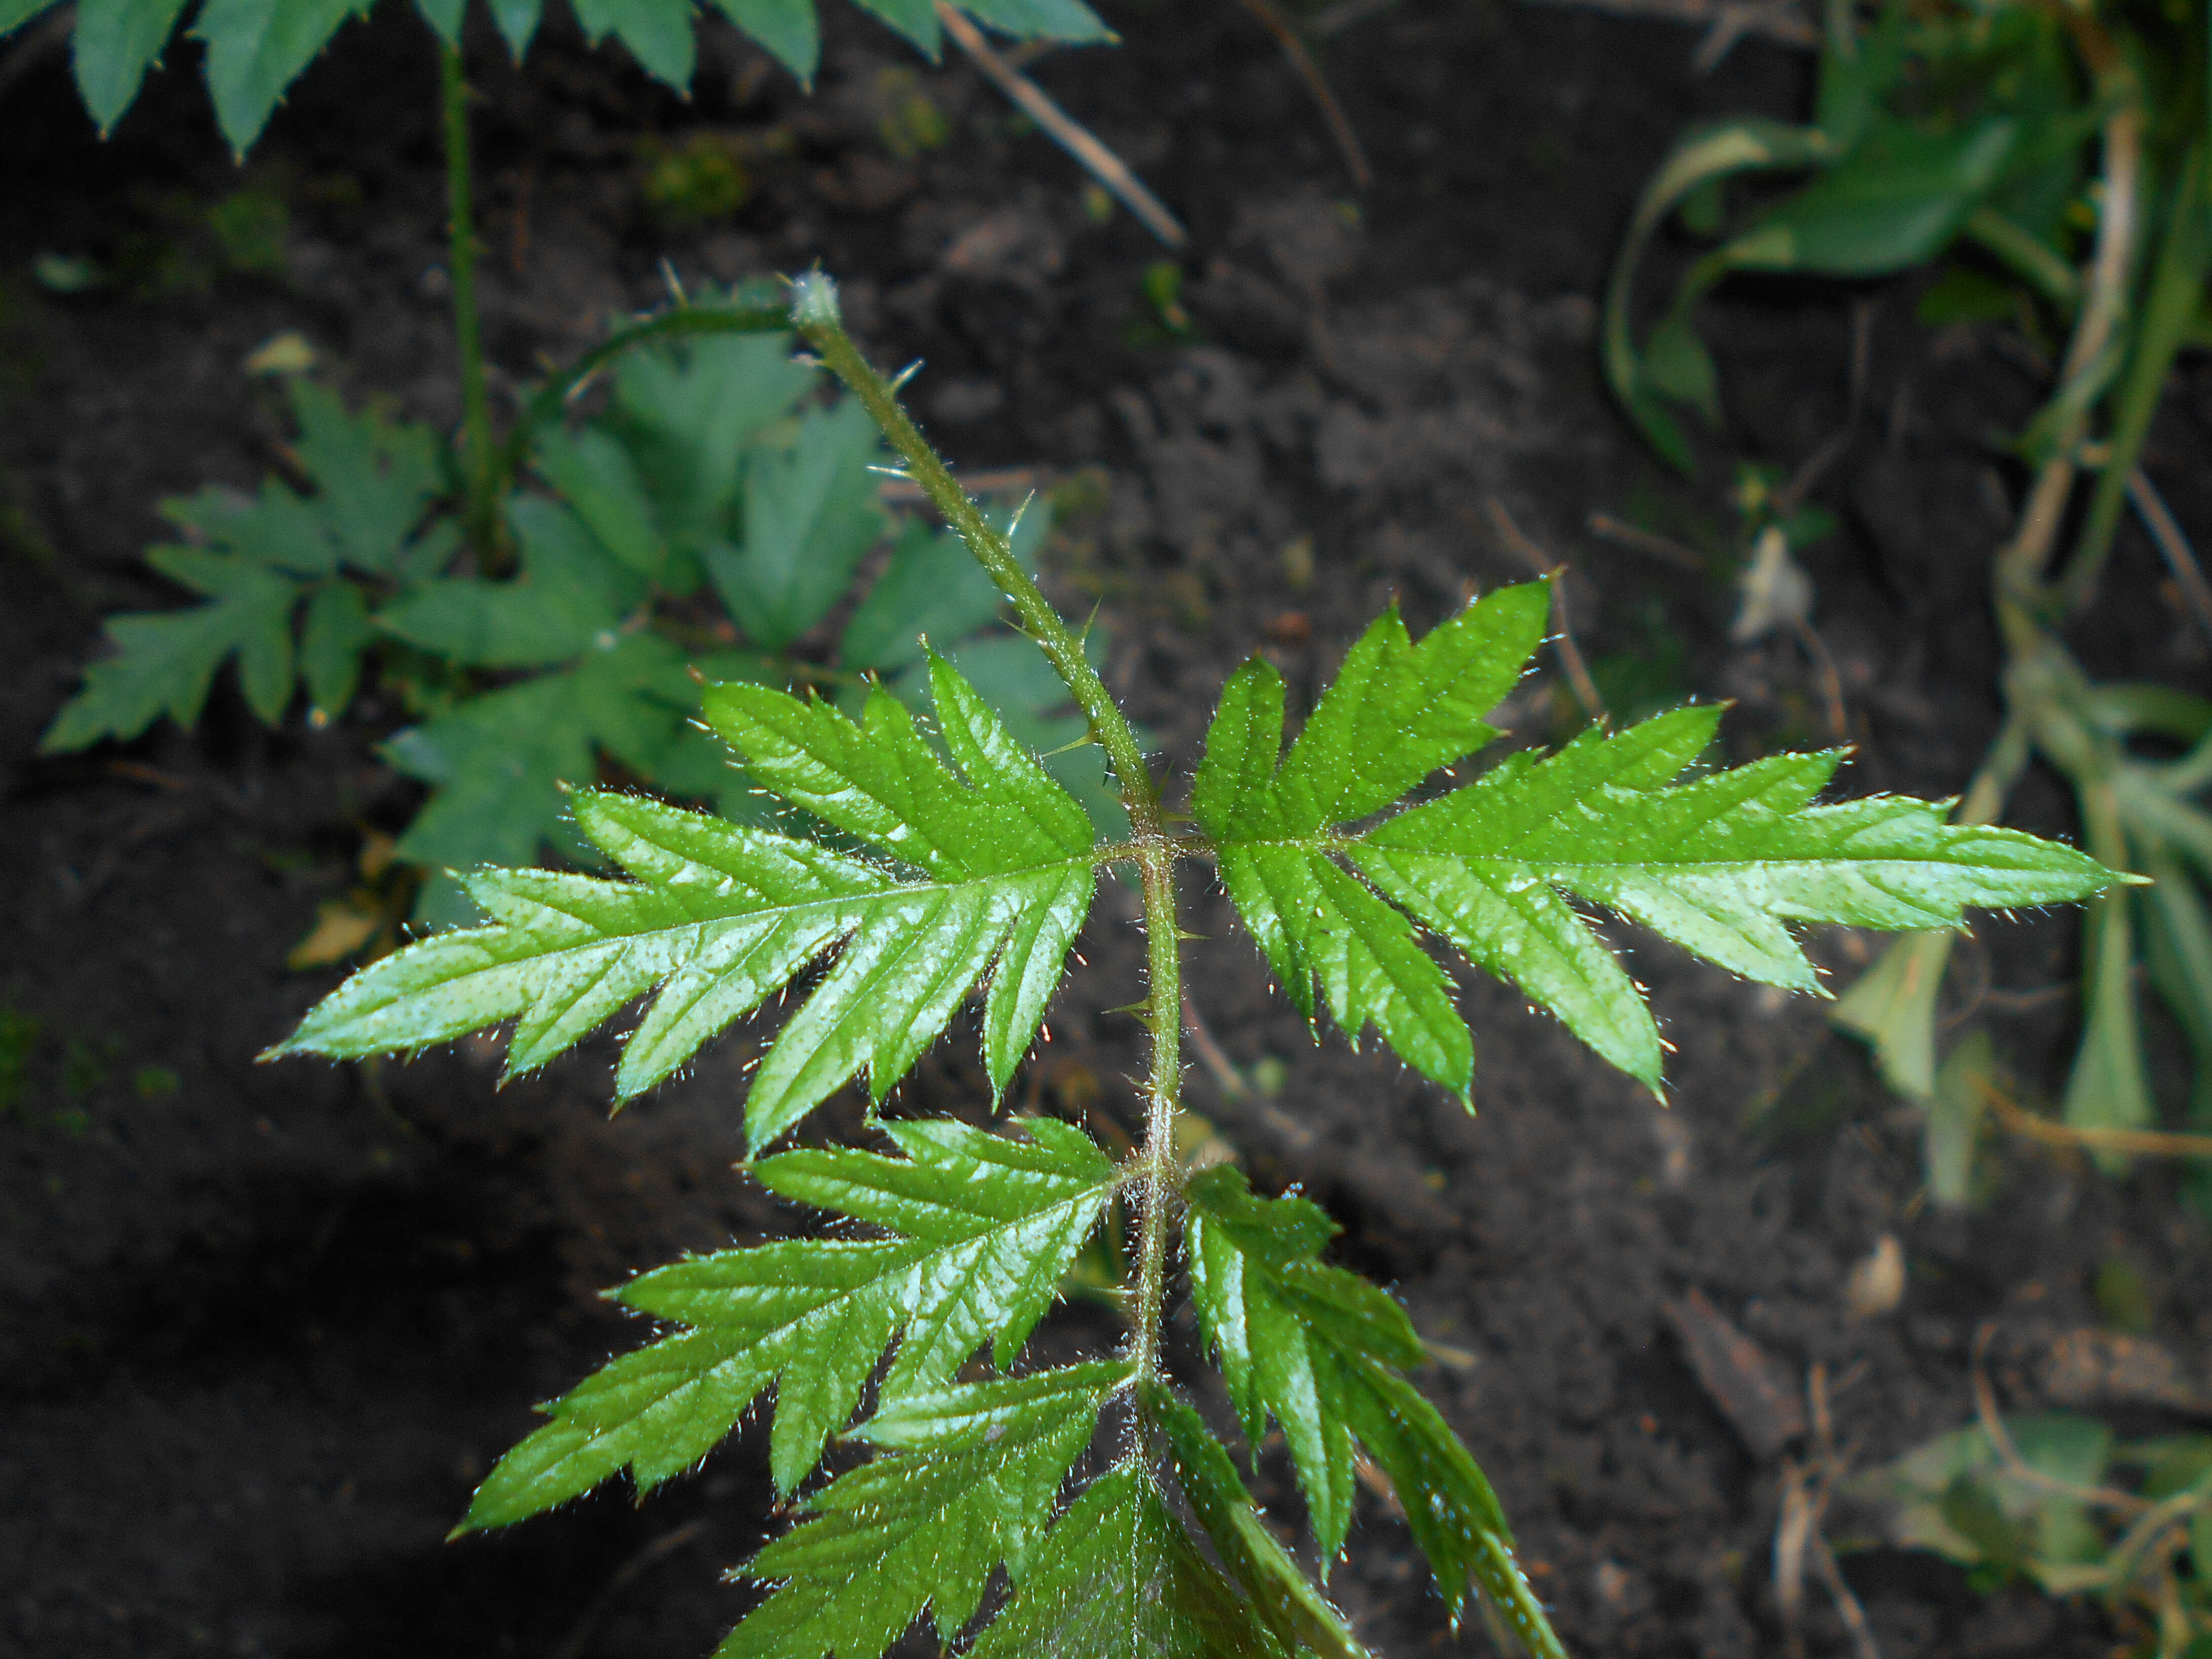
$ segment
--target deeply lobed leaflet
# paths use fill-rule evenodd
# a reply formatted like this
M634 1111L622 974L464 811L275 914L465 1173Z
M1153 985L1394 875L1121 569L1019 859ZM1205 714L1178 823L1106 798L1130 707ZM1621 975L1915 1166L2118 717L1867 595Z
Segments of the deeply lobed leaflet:
M368 14L375 0L203 0L186 33L204 46L206 82L219 126L234 149L241 155L253 144L289 88L347 21ZM187 9L189 0L79 0L70 30L74 74L85 108L105 134L133 105L148 71L157 67ZM697 65L696 15L689 0L574 0L574 15L593 46L614 36L647 73L679 93L688 93ZM820 62L820 27L814 0L715 0L716 9L805 84L811 84ZM961 9L987 26L1017 38L1085 44L1111 40L1110 31L1081 0L964 0ZM940 49L944 26L933 0L856 0L860 7L934 60ZM545 16L544 0L489 0L489 15L517 63L525 57ZM467 0L416 0L416 11L448 48L459 49L466 21ZM0 37L51 10L58 0L0 0Z
M1492 594L1416 641L1394 613L1379 619L1285 750L1280 678L1255 660L1234 676L1207 738L1192 816L1201 834L1169 829L1134 738L1077 642L858 355L825 283L801 284L795 321L854 389L1064 678L1115 768L1131 836L1109 842L951 663L932 657L933 730L872 696L856 716L756 684L713 688L707 723L754 777L805 816L776 830L592 792L574 798L580 830L627 878L480 869L461 878L489 921L430 938L366 969L313 1010L276 1054L406 1052L512 1019L511 1072L541 1065L645 998L617 1073L627 1098L821 962L828 963L756 1072L745 1135L757 1155L864 1072L873 1121L893 1152L801 1147L749 1167L769 1190L859 1224L866 1232L739 1248L638 1278L616 1294L675 1328L550 1406L480 1489L461 1530L504 1525L563 1502L627 1467L641 1490L687 1468L772 1387L770 1468L781 1494L799 1492L834 1437L873 1455L806 1495L800 1520L739 1571L769 1589L722 1655L873 1659L923 1614L980 1655L1351 1656L1366 1650L1260 1516L1225 1446L1168 1380L1158 1340L1178 1232L1184 1282L1250 1449L1280 1425L1324 1567L1342 1549L1364 1454L1396 1487L1414 1538L1455 1617L1479 1591L1533 1654L1564 1652L1513 1558L1506 1518L1468 1451L1402 1374L1424 1362L1404 1310L1384 1291L1322 1259L1335 1228L1301 1198L1264 1198L1231 1168L1187 1176L1172 1154L1179 1002L1172 872L1188 857L1211 858L1279 980L1357 1040L1370 1026L1407 1064L1464 1097L1474 1066L1437 942L1516 983L1597 1049L1656 1089L1656 1029L1638 993L1575 899L1633 917L1707 958L1751 977L1811 988L1790 922L1955 926L1966 905L2052 903L2101 890L2113 878L2087 856L2022 834L1948 826L1924 803L1884 799L1816 806L1839 757L1791 755L1674 781L1705 750L1717 711L1685 709L1414 798L1498 734L1483 719L1511 688L1542 634L1550 599L1542 583ZM1143 878L1152 1030L1146 1145L1119 1164L1078 1127L1023 1119L1009 1131L873 1115L891 1088L972 993L981 992L984 1066L1002 1093L1060 981L1103 868L1133 863ZM1115 1360L1023 1371L1028 1336L1094 1231L1132 1212L1137 1231L1126 1299L1133 1340ZM1163 1498L1171 1480L1211 1547L1212 1560ZM1106 1467L1057 1509L1091 1455Z

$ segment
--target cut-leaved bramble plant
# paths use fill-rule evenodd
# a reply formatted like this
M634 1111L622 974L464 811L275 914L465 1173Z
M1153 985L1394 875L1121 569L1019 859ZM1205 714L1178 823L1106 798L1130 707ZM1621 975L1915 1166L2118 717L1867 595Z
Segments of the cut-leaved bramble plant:
M1050 666L996 624L1005 602L956 535L889 520L874 499L869 468L882 457L876 426L857 401L806 402L816 377L792 359L780 304L774 332L668 338L650 334L697 313L726 322L754 313L711 301L658 318L614 369L606 410L575 425L549 420L520 428L531 471L546 487L509 493L501 513L516 568L494 577L473 569L457 516L437 510L437 438L427 426L345 411L336 395L302 380L291 388L307 495L272 477L252 499L212 489L163 505L193 544L152 549L154 568L203 597L200 605L109 618L111 646L42 739L48 752L134 738L161 717L196 726L220 668L234 659L246 706L266 725L279 725L301 690L316 723L344 717L368 666L413 717L380 752L432 793L392 850L400 863L431 871L534 860L544 843L591 864L597 850L575 836L562 786L595 778L605 755L650 788L762 821L750 781L696 725L701 680L807 681L856 708L872 684L917 705L927 686L923 630L989 695L1018 738L1056 755L1052 769L1103 825L1119 827L1095 750L1066 748L1084 734ZM478 916L449 878L423 884L415 920L446 926ZM1009 531L1017 560L1031 560L1052 516L1040 503ZM855 593L833 641L802 660L798 647ZM890 529L896 539L872 582L856 580Z
M1474 1053L1436 944L1519 986L1612 1062L1657 1089L1662 1044L1641 994L1576 902L1604 907L1755 981L1814 988L1790 924L1956 927L1967 905L2024 907L2086 898L2118 878L2080 852L1892 797L1816 805L1839 755L1784 755L1675 782L1709 745L1718 711L1691 708L1506 762L1411 805L1415 791L1499 735L1486 722L1543 637L1551 596L1540 582L1493 592L1416 641L1395 612L1370 625L1286 749L1285 686L1264 662L1237 671L1207 736L1187 831L1174 827L1138 740L1071 632L843 333L827 280L799 283L791 321L857 396L1060 675L1113 770L1129 830L1109 841L950 661L929 658L933 725L883 691L854 713L753 683L709 687L702 715L759 784L805 817L770 830L606 792L574 797L576 826L625 877L486 868L460 878L489 921L424 939L353 976L273 1053L404 1053L512 1021L509 1071L537 1068L641 1000L615 1085L629 1098L827 960L753 1074L744 1115L749 1150L763 1155L856 1074L876 1106L979 989L987 1073L1002 1094L1035 1036L1106 870L1133 866L1143 898L1150 1045L1143 1146L1118 1163L1073 1125L1030 1116L1002 1133L945 1120L873 1119L885 1151L796 1147L747 1166L767 1189L860 1224L857 1231L696 1256L635 1279L618 1297L673 1328L574 1389L483 1482L459 1530L510 1525L628 1471L642 1491L698 1462L771 1390L770 1472L800 1519L739 1570L766 1592L721 1655L874 1659L922 1616L983 1657L1362 1655L1347 1624L1260 1517L1230 1451L1167 1374L1161 1331L1179 1277L1251 1451L1279 1424L1323 1566L1345 1547L1362 1455L1390 1482L1454 1618L1482 1596L1533 1655L1564 1652L1515 1559L1510 1528L1473 1456L1404 1376L1425 1354L1405 1311L1384 1291L1324 1259L1336 1226L1305 1199L1257 1195L1232 1167L1188 1173L1174 1156L1182 997L1175 881L1184 860L1211 860L1285 989L1357 1040L1370 1025L1407 1064L1464 1099ZM1111 1359L1025 1370L1024 1346L1093 1233L1129 1218L1127 1346ZM807 1486L834 1437L870 1454L824 1485Z

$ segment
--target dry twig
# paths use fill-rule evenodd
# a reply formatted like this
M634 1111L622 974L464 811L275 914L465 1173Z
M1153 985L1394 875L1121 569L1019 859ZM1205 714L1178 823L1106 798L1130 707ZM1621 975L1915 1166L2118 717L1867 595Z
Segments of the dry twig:
M1373 175L1357 134L1307 46L1272 0L1239 0L1269 33L1304 84L1322 113L1343 157L1356 188L1364 191L1373 184Z
M617 1597L653 1565L684 1547L707 1529L706 1519L696 1518L664 1534L644 1547L625 1562L600 1590L559 1650L556 1659L578 1659L588 1650L592 1634Z
M1740 40L1751 36L1801 50L1817 50L1820 43L1820 30L1788 0L1540 0L1543 3L1581 6L1622 16L1657 19L1705 27L1707 32L1693 56L1692 64L1701 74L1715 68Z
M1173 215L1107 146L1066 113L1031 80L1011 65L988 45L979 28L948 0L937 0L937 11L947 33L1000 90L1132 211L1162 243L1178 251L1188 244L1188 233Z
M2153 1507L2146 1499L2117 1488L2082 1486L2060 1480L2031 1466L2021 1455L1999 1413L1986 1366L1987 1352L1998 1328L1997 1320L1986 1320L1975 1334L1971 1362L1971 1380L1978 1423L2008 1476L2086 1504L2114 1510L2124 1514L2139 1514Z
M1881 1659L1881 1651L1864 1608L1843 1577L1832 1551L1825 1539L1816 1529L1811 1540L1813 1559L1850 1639L1856 1659Z
M2208 639L2212 639L2212 592L2185 537L2157 489L2140 465L2131 473L2129 486L2130 497Z
M1520 529L1497 496L1486 499L1486 507L1490 521L1500 541L1538 575L1553 578L1553 616L1559 629L1554 639L1563 669L1575 696L1590 720L1606 720L1607 709L1572 635L1567 599L1566 564L1549 559Z
M1640 552L1680 569L1702 573L1705 562L1693 550L1669 538L1639 528L1601 512L1591 514L1586 521L1587 529L1601 538Z
M1252 1119L1295 1152L1304 1152L1315 1143L1315 1132L1284 1112L1255 1091L1219 1046L1186 992L1182 1000L1184 1031L1196 1055L1224 1102Z
M1993 1084L1984 1081L1981 1086L1984 1100L2003 1127L2016 1133L2052 1146L2136 1155L2212 1158L2212 1136L2172 1132L2097 1127L2075 1127L2053 1121L2021 1107Z
M1339 0L1339 3L1329 6L1311 16L1300 21L1297 26L1303 33L1317 39L1328 38L1394 8L1400 0Z
M1856 1659L1881 1659L1880 1650L1862 1604L1843 1577L1820 1526L1835 1486L1848 1471L1849 1459L1836 1445L1826 1366L1816 1362L1809 1368L1807 1382L1808 1412L1813 1431L1813 1456L1808 1466L1785 1462L1781 1508L1773 1550L1774 1589L1790 1659L1801 1659L1806 1650L1800 1625L1803 1603L1803 1569L1811 1560L1851 1642ZM1847 1386L1858 1373L1855 1370L1840 1386Z
M1840 745L1850 741L1848 715L1839 673L1821 635L1808 620L1800 619L1795 623L1794 632L1813 665L1821 687L1826 720L1832 740Z

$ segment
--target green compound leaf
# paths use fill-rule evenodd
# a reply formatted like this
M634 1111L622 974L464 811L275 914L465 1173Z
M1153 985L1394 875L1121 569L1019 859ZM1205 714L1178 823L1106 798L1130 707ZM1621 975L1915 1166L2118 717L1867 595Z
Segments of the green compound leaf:
M317 487L316 506L344 562L368 574L397 575L411 562L410 539L442 486L436 433L428 424L392 422L374 405L349 416L337 396L302 379L292 382L293 407L301 430L294 448Z
M879 1455L803 1502L803 1522L744 1565L744 1577L782 1583L717 1650L717 1659L876 1659L927 1608L940 1638L950 1641L974 1618L993 1571L1002 1564L1018 1582L1073 1462L1091 1441L1103 1402L1128 1378L1126 1364L1097 1362L1012 1380L906 1395L881 1408L854 1436L879 1448Z
M473 578L432 579L412 584L375 616L378 627L412 645L463 665L487 667L549 666L614 648L624 623L646 597L646 581L612 556L573 512L542 496L520 496L510 504L508 516L520 545L521 569L514 579L494 581Z
M707 552L708 570L730 612L753 643L765 651L784 653L848 591L860 561L882 533L884 519L870 488L866 468L878 451L879 439L872 418L856 399L847 399L831 410L809 410L788 449L756 449L745 473L743 548L715 547Z
M302 431L297 453L316 489L306 496L272 477L255 497L214 489L162 503L163 514L202 544L149 549L149 563L210 602L175 611L118 616L106 624L114 653L87 669L85 689L62 710L41 742L46 753L83 748L106 737L131 738L165 714L188 728L197 724L217 670L234 654L249 706L265 724L276 725L289 703L295 665L314 707L335 717L349 700L369 639L359 593L341 570L386 574L445 558L451 541L433 532L411 539L437 488L435 437L426 427L389 422L374 410L349 417L334 395L301 383L293 392ZM295 652L293 629L302 597L308 598Z
M1353 1273L1320 1263L1317 1255L1340 1230L1319 1207L1301 1198L1263 1199L1252 1195L1241 1172L1222 1166L1197 1176L1189 1185L1186 1250L1194 1298L1207 1343L1218 1357L1249 1444L1258 1446L1271 1413L1283 1426L1324 1557L1335 1555L1350 1528L1354 1487L1354 1456L1349 1426L1334 1406L1333 1385L1344 1359L1371 1357L1408 1367L1425 1364L1426 1354L1401 1309L1385 1292Z
M1121 1463L1091 1484L1047 1535L1012 1601L971 1650L975 1659L1283 1659L1285 1654L1222 1575L1200 1555L1182 1527L1167 1511L1149 1472L1139 1462Z
M276 1051L348 1055L416 1049L516 1018L507 1063L512 1073L545 1064L637 997L659 991L623 1050L617 1094L627 1099L667 1075L731 1021L752 1010L842 940L848 944L756 1072L746 1109L751 1145L768 1145L860 1068L878 1103L986 975L985 1057L1001 1091L1034 1033L1088 909L1095 879L1090 820L1018 745L949 664L931 669L944 738L965 780L926 744L903 707L879 692L857 726L832 708L751 684L710 687L707 717L743 753L753 777L819 817L876 842L921 879L795 839L636 799L592 792L574 798L577 829L635 879L628 883L539 871L480 871L463 883L491 924L428 939L375 964L325 1000ZM501 710L499 724L470 728L472 750L439 756L456 803L498 805L501 766L534 764L528 744L575 740L574 764L588 761L571 713L517 710L526 697L558 697L577 670L478 699L422 736ZM408 841L441 830L441 796L415 823Z
M1656 1091L1662 1043L1639 990L1571 901L1599 903L1746 977L1804 991L1819 986L1786 924L1832 922L1893 930L1957 927L1966 905L2027 906L2081 898L2113 884L2113 875L2084 854L2010 830L1946 824L1942 807L1891 797L1814 807L1842 754L1781 756L1669 787L1710 742L1722 711L1693 708L1657 716L1614 736L1589 731L1548 758L1517 753L1470 784L1353 834L1330 828L1487 739L1478 706L1501 693L1541 625L1540 584L1495 593L1411 648L1390 617L1370 631L1279 765L1283 688L1271 667L1249 662L1231 680L1209 737L1194 803L1233 899L1288 989L1309 1010L1316 981L1347 1032L1372 1023L1409 1065L1464 1093L1473 1051L1439 970L1418 945L1408 916L1545 1006L1606 1058ZM1449 695L1419 702L1416 666L1441 635L1445 662L1468 664Z
M597 426L586 426L574 432L550 428L538 433L533 453L534 466L559 492L609 553L639 575L649 578L659 575L667 559L667 545L660 532L653 502L630 453L613 434Z
M517 64L520 64L542 19L542 0L489 0L489 9Z
M855 608L840 638L839 659L850 669L872 669L887 677L921 664L926 658L925 638L945 646L982 629L996 619L1005 602L994 582L954 532L933 532L920 521L909 521L896 544L884 573Z
M1258 659L1247 663L1231 681L1215 725L1223 745L1210 733L1194 805L1200 820L1216 837L1292 837L1359 818L1392 804L1430 774L1482 748L1498 734L1481 719L1511 690L1543 635L1549 614L1549 584L1538 582L1498 590L1413 643L1394 609L1376 621L1357 641L1287 756L1278 763L1283 724L1280 682Z
M765 428L783 416L813 382L814 372L793 357L787 335L708 337L679 349L633 351L621 359L610 408L599 422L624 445L673 550L696 559L712 544L727 538L736 528L746 454Z
M290 696L293 666L291 617L302 589L299 580L244 558L173 546L152 550L148 559L163 574L208 599L208 603L179 611L114 616L105 626L113 653L86 668L84 689L60 711L40 740L40 752L55 753L86 748L108 736L130 739L166 714L187 728L197 722L220 665L237 655L249 706L265 724L276 724Z
M647 71L673 88L688 89L696 62L690 0L574 0L575 13L591 44L596 46L611 33L619 39Z
M1316 1258L1338 1229L1320 1208L1300 1198L1262 1199L1251 1194L1241 1172L1218 1165L1191 1181L1185 1241L1194 1298L1206 1342L1218 1356L1249 1443L1256 1447L1271 1414L1284 1428L1325 1561L1340 1551L1351 1520L1357 1442L1390 1480L1441 1592L1456 1613L1464 1610L1470 1579L1490 1597L1538 1659L1565 1659L1540 1607L1513 1559L1511 1534L1486 1477L1436 1410L1393 1369L1425 1364L1426 1354L1401 1308L1376 1285Z
M10 33L27 22L52 9L58 0L0 0L0 34Z
M1046 38L1073 44L1109 41L1117 39L1090 8L1077 0L968 0L962 9L994 29L1020 39Z
M240 156L255 143L283 95L349 16L367 15L372 0L206 0L190 33L207 45L206 77L222 133ZM185 7L185 0L82 0L77 9L73 45L76 76L85 106L105 135L133 102L148 69L157 62ZM576 0L576 15L594 46L611 33L656 77L680 92L688 91L697 57L693 0ZM811 83L819 61L819 26L814 0L714 0L729 20L784 64L804 85ZM1081 0L971 0L965 9L1001 33L1081 44L1116 38ZM857 0L934 59L941 34L932 0ZM543 0L489 0L493 18L518 64L542 22ZM445 42L459 46L466 8L464 0L417 0L417 11ZM53 0L0 0L0 34L6 34L50 9Z
M714 0L721 10L738 27L781 62L804 87L811 87L819 60L819 28L813 0Z
M434 786L434 793L399 842L399 857L433 868L465 868L488 860L526 864L548 841L578 852L563 786L586 782L597 775L602 750L647 778L684 746L697 692L684 652L652 634L615 637L610 631L605 642L566 672L543 675L467 700L450 714L398 732L380 750L396 769Z
M207 0L190 33L207 45L206 77L222 134L240 156L256 141L285 90L321 51L348 17L366 15L372 0Z
M952 1413L942 1394L957 1367L986 1342L1006 1357L1018 1351L1116 1186L1117 1171L1079 1130L1047 1120L1030 1120L1028 1142L943 1121L885 1126L905 1160L854 1152L793 1152L753 1166L763 1186L788 1197L830 1205L886 1230L887 1237L866 1240L789 1241L696 1257L641 1276L615 1294L626 1306L690 1328L616 1360L548 1408L552 1420L510 1451L478 1489L461 1531L507 1524L581 1494L626 1466L644 1491L705 1457L764 1389L776 1387L769 1461L780 1492L788 1495L814 1466L828 1437L846 1422L888 1344L905 1337L880 1393L887 1404L921 1395L916 1412ZM1048 1407L1032 1402L1024 1417L1018 1390L994 1407L1037 1429ZM1081 1369L1085 1387L1110 1388L1099 1367Z
M1371 1659L1341 1618L1262 1522L1229 1455L1194 1410L1158 1383L1143 1388L1146 1412L1164 1430L1181 1487L1194 1515L1232 1577L1250 1597L1258 1618L1286 1650L1312 1654L1317 1659Z
M185 0L79 0L72 48L73 64L81 95L103 137L135 99L146 71L158 61L184 9Z
M909 1156L903 1161L852 1152L794 1151L757 1166L763 1183L781 1195L841 1213L938 1247L941 1255L916 1276L899 1356L883 1385L889 1398L942 1382L987 1339L994 1342L994 1361L1005 1370L1056 1293L1058 1281L1118 1182L1118 1174L1081 1131L1050 1119L1025 1120L1032 1146L945 1121L894 1124L885 1131Z
M300 672L313 708L325 720L337 719L350 704L359 679L361 659L375 634L361 588L349 581L337 580L325 583L312 594L301 628L299 652Z
M1376 620L1357 643L1287 756L1281 755L1285 688L1273 668L1256 659L1240 667L1225 689L1197 781L1193 812L1215 840L1222 878L1280 980L1310 1020L1316 981L1337 1021L1355 1040L1369 1024L1422 1073L1464 1094L1472 1079L1473 1044L1443 969L1422 950L1406 919L1343 872L1320 841L1333 825L1364 817L1393 802L1430 774L1486 745L1497 733L1480 719L1510 690L1541 636L1548 614L1548 586L1540 582L1497 592L1413 644L1395 611Z

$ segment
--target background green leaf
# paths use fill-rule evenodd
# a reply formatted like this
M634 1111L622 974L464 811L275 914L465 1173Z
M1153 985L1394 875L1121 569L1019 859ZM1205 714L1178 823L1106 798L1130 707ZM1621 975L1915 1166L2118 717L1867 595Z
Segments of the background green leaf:
M882 532L883 519L866 470L880 448L873 421L856 400L848 399L832 410L808 410L788 449L754 451L746 471L743 546L709 549L707 568L727 609L752 642L770 652L785 652L847 592L860 561Z
M348 17L365 15L372 0L205 0L191 33L207 45L205 75L221 130L235 153L242 156L258 137L287 88L315 58Z
M622 41L647 72L679 92L689 89L696 63L691 0L574 0L575 12L589 41L596 46L611 33Z
M72 38L72 57L76 82L87 110L105 137L135 99L147 70L159 59L183 10L186 0L77 0L76 31ZM0 29L15 26L0 14Z
M237 655L249 706L264 723L275 724L290 696L292 669L291 616L301 590L299 581L241 557L179 548L156 549L149 557L164 574L210 599L209 603L167 612L112 616L105 626L112 653L87 666L83 689L62 708L40 739L40 752L57 753L88 747L105 738L134 738L164 714L186 727L197 723L219 667Z

